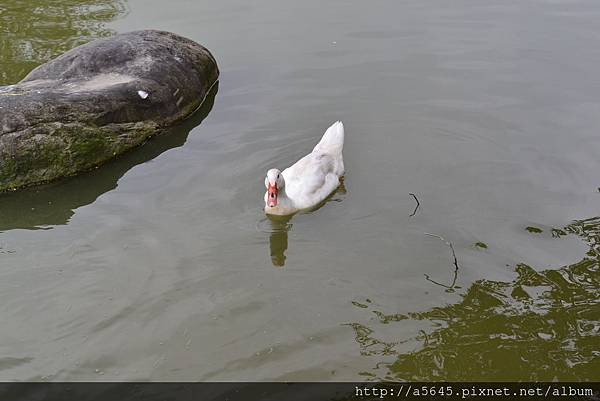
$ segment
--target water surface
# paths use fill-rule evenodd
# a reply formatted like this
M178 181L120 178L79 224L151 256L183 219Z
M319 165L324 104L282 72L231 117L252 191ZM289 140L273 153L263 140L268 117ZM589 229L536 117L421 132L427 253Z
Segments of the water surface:
M600 333L598 245L600 124L600 4L592 1L457 1L304 2L293 4L264 0L251 4L236 0L208 4L181 0L58 1L27 8L16 1L0 5L0 79L4 85L18 81L34 66L92 38L143 28L169 29L206 45L216 56L222 73L218 92L200 115L106 166L76 178L0 198L0 380L220 380L493 379L543 379L598 380L598 337ZM340 118L346 126L346 186L317 211L285 221L270 221L262 211L263 179L268 167L284 168L311 150L328 125Z

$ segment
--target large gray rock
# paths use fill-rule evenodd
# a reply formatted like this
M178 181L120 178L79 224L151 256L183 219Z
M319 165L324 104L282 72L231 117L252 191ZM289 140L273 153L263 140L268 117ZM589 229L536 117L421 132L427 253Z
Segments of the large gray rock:
M186 118L200 107L213 85L217 82L219 73L215 59L206 48L190 40L171 33L151 30L122 34L110 38L97 40L76 48L37 68L17 84L0 88L0 192L72 175L98 165L123 152L140 144L166 127Z

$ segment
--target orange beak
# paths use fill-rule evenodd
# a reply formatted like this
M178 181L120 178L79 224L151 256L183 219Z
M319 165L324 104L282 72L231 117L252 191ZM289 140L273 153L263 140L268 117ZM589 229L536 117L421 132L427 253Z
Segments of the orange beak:
M277 205L277 201L278 191L277 184L271 185L269 183L268 190L268 194L267 205L270 207L274 207Z

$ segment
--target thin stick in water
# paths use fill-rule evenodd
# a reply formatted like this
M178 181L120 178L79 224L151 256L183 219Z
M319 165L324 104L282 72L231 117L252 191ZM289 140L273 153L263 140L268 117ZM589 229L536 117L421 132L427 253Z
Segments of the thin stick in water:
M430 279L429 275L425 274L424 275L427 280L437 285L450 289L454 289L457 279L457 275L459 267L455 251L453 246L451 242L446 240L445 238L439 235L430 233L423 233L426 235L438 238L445 242L450 248L453 256L454 274L452 284L448 285L443 284Z
M415 194L411 193L409 194L415 199L416 203L417 203L415 208L413 212L409 217L411 217L415 215L420 206L420 203L418 199Z

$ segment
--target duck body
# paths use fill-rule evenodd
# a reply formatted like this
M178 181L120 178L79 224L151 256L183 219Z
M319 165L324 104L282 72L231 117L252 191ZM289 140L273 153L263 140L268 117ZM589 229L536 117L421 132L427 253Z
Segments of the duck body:
M344 125L339 121L328 128L321 140L310 153L299 160L294 164L280 172L277 168L269 170L265 179L266 192L264 197L265 203L265 213L272 215L290 215L303 210L313 208L323 201L333 192L337 189L344 174L344 166L342 153L344 141Z

